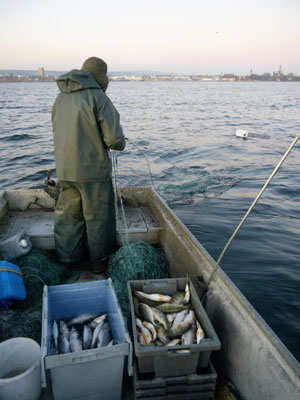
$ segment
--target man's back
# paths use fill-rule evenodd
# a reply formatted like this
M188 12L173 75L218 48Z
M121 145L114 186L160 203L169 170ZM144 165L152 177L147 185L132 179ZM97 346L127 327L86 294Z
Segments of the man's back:
M80 182L106 180L111 177L111 162L107 152L109 148L121 150L125 147L125 142L122 129L119 122L119 115L112 103L95 80L89 71L73 70L57 79L57 83L61 91L57 97L52 110L52 118L54 137L54 144L57 174L59 180L75 181Z

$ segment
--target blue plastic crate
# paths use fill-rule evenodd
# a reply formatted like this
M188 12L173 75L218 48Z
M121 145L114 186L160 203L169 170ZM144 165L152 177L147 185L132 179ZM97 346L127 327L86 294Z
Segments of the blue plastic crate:
M0 306L7 306L11 305L14 301L19 300L24 300L26 297L26 291L23 280L22 272L18 266L6 261L0 261Z
M43 301L42 336L41 350L43 359L42 366L46 374L43 378L43 386L51 382L54 400L78 400L86 399L93 400L100 399L121 400L124 366L126 357L128 364L128 372L132 374L132 344L123 317L111 279L107 280L85 282L79 283L44 287ZM68 319L83 313L107 313L114 341L114 346L85 350L80 352L56 355L53 353L52 332L53 320Z

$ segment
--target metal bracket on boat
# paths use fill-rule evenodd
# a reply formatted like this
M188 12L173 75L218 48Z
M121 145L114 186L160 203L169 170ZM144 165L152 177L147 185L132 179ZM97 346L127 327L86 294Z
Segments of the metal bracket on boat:
M49 186L55 187L56 186L56 182L54 180L50 179L52 172L51 168L50 170L47 170L47 178L44 183L48 185Z

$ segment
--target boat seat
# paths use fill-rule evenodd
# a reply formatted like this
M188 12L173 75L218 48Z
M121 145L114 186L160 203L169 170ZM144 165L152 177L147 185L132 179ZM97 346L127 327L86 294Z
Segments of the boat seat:
M54 212L43 209L34 209L21 211L9 211L5 223L1 227L1 234L7 234L12 235L18 232L22 229L29 235L32 241L33 247L43 249L55 249L54 238ZM124 207L129 242L133 242L141 240L151 244L155 244L159 243L159 234L161 230L150 210L145 207ZM120 246L126 241L126 234L125 223L122 212L119 208L117 215L117 241Z

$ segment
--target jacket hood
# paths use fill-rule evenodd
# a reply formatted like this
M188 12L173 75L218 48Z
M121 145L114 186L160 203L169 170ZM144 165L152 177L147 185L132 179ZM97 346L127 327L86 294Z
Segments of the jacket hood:
M94 78L91 72L87 71L78 70L74 69L69 72L58 77L56 81L57 85L61 91L69 93L86 89L93 88L101 89L101 87Z

